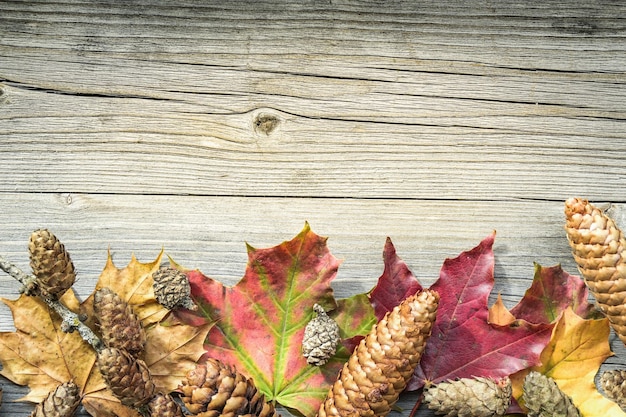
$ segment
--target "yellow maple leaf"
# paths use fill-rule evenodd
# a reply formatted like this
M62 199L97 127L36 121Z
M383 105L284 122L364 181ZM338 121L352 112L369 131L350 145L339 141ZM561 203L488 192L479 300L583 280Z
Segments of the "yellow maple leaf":
M146 345L143 359L149 367L158 390L165 392L174 390L188 371L192 369L205 350L201 349L211 325L207 325L198 327L174 323L161 324L166 317L169 311L157 302L154 295L152 274L158 270L163 256L162 250L153 262L144 263L139 262L134 255L128 265L123 268L117 268L113 262L110 253L107 259L107 263L96 284L95 291L105 286L114 291L125 301L132 306L135 313L139 317L146 332ZM84 303L86 308L93 308L93 294Z
M100 275L94 291L104 287L107 287L117 293L119 297L132 306L135 313L142 322L144 328L161 321L167 315L168 311L156 301L152 286L153 282L152 275L159 267L163 254L162 250L153 262L145 263L139 262L133 254L131 260L125 268L116 268L109 251L107 261L104 269ZM92 313L93 293L83 304L88 313Z
M63 382L72 380L82 387L82 393L89 392L93 387L93 382L88 377L94 366L96 357L95 353L77 333L64 333L61 329L61 318L38 298L21 295L16 301L2 299L12 312L16 332L0 332L0 356L3 367L1 374L19 385L29 385L31 391L21 399L36 402L42 401L51 389ZM78 302L73 292L68 290L61 300L74 311L69 305L77 306ZM73 360L64 360L70 356Z
M0 362L2 366L1 374L17 384L29 386L30 392L21 400L39 402L60 383L73 380L81 389L83 407L92 415L106 417L141 417L137 411L122 405L108 389L96 365L96 354L89 344L83 341L77 332L65 333L61 330L61 318L38 298L21 295L17 301L2 300L12 311L16 332L0 332ZM141 263L133 256L127 268L117 269L109 256L95 289L106 286L115 291L131 305L141 319L146 332L146 346L143 358L148 366L158 391L169 392L176 388L185 374L193 367L204 352L203 343L211 325L195 327L178 323L164 325L160 323L169 311L156 302L152 289L152 273L159 267L162 253L151 263ZM74 312L93 312L93 294L81 305L72 291L68 291L60 301Z
M570 307L564 311L553 330L552 336L550 341L541 354L542 365L520 372L512 376L514 396L518 399L521 395L521 386L524 378L532 369L554 379L561 390L571 398L583 417L626 417L626 415L617 404L609 400L598 391L594 381L595 376L600 366L607 358L613 354L610 349L609 340L610 327L607 319L584 319L577 315Z

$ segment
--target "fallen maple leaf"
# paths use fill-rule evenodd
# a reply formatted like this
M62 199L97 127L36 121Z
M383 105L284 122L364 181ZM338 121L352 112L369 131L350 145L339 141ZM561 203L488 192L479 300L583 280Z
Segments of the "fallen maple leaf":
M138 417L138 412L122 405L108 390L96 366L96 353L80 336L77 332L66 333L61 330L61 320L40 298L21 295L16 301L2 300L11 310L16 331L0 333L0 358L3 368L1 374L16 384L29 386L30 392L20 400L35 402L41 402L53 388L64 382L73 381L79 386L81 395L88 401L95 399L108 403L111 407L112 413L97 414L103 416ZM74 312L78 311L78 301L72 291L67 291L61 301Z
M514 396L519 399L521 395L521 386L527 373L534 370L554 379L561 390L571 398L583 417L622 417L626 416L619 406L599 393L594 382L594 378L604 360L613 354L610 349L609 342L610 327L607 319L584 319L577 315L572 309L568 308L563 312L554 329L550 341L541 354L541 365L519 372L511 377L513 385Z
M446 260L441 270L440 277L430 289L438 292L441 297L436 321L430 338L420 363L408 388L412 390L419 389L427 382L435 383L456 378L485 377L502 378L520 370L539 363L539 355L549 340L552 328L551 324L532 324L524 320L517 320L507 327L489 323L488 298L494 284L494 255L492 249L495 233L486 238L476 247L469 251L461 253L457 258Z
M387 238L383 252L384 270L376 285L369 294L370 301L375 310L376 316L379 321L384 315L402 302L407 297L415 294L423 288L409 269L405 262L397 255L396 250L390 238Z
M583 280L566 272L558 265L551 267L544 267L535 263L535 272L532 284L518 304L511 309L511 314L519 319L524 319L533 323L550 323L556 321L562 312L571 307L580 317L588 317L596 311L594 306L588 302L588 291Z
M2 300L11 310L16 332L0 332L0 360L2 364L1 374L17 384L30 386L30 392L21 400L39 402L48 394L51 389L64 382L72 380L82 388L82 393L87 394L93 391L93 381L88 377L94 367L95 353L87 343L82 340L78 333L64 333L61 329L61 320L40 298L21 295L16 301ZM76 313L79 302L72 291L67 291L61 300L69 308ZM64 360L70 357L74 360Z
M489 308L488 321L489 323L502 326L509 326L515 322L516 318L505 306L500 294L499 294L495 303Z
M534 323L554 323L567 308L571 308L579 315L584 318L600 317L596 308L588 302L588 291L583 280L576 276L568 274L558 265L551 267L544 267L535 263L535 271L532 284L518 304L509 310L503 305L500 295L489 311L489 322L501 325L509 325L517 319L522 319Z
M337 323L340 329L340 335L342 339L343 350L338 350L336 357L347 360L354 349L363 337L362 335L366 335L378 321L373 308L371 306L369 298L366 294L359 294L349 298L337 300L337 309L333 311L330 315Z
M270 401L275 401L306 416L314 416L348 355L340 352L322 367L310 366L302 355L301 346L305 326L313 317L312 307L315 302L328 310L335 310L331 314L339 323L343 337L349 338L368 330L375 321L372 308L365 296L355 297L336 304L330 284L336 273L340 262L328 251L325 238L317 236L306 223L304 229L293 239L268 249L258 249L248 246L248 264L244 277L233 287L227 287L197 271L187 271L192 289L192 296L199 307L198 313L185 313L177 314L181 320L195 324L206 322L215 323L209 333L206 342L207 357L216 358L235 367L248 376Z
M348 299L338 301L338 309L339 315L331 315L335 320L342 323L339 328L353 328L352 334L358 335L350 338L344 333L342 343L350 354L366 333L383 317L406 298L422 290L422 286L409 269L405 262L397 255L396 250L389 236L384 246L383 255L384 270L373 289L366 294L359 294ZM369 315L370 311L363 303L371 303L375 316ZM350 320L350 326L341 320ZM364 313L368 317L362 317Z
M163 320L169 311L159 304L154 296L152 275L159 267L162 260L163 252L162 250L153 262L145 263L139 262L133 254L128 265L123 268L116 268L109 251L105 267L100 275L93 292L85 301L82 306L82 310L88 317L93 318L93 293L102 287L107 287L116 293L122 299L133 306L133 310L141 321L144 328Z
M90 414L100 417L140 417L138 412L121 404L108 389L96 365L96 353L80 336L77 332L65 333L61 330L61 319L40 299L23 295L16 301L2 300L11 310L16 331L0 333L0 361L3 367L1 374L17 384L29 386L30 392L21 399L38 403L57 385L71 380L80 386L83 406ZM151 273L157 268L161 257L161 253L154 262L146 264L139 263L134 257L126 268L117 269L109 257L96 287L108 286L120 294L125 301L129 302L148 325L146 332L147 341L144 358L153 375L154 381L160 391L168 392L176 388L184 375L192 368L204 352L203 343L210 325L197 327L180 324L166 327L153 321L165 317L168 311L158 305L151 294ZM72 311L92 311L92 295L81 305L72 291L67 291L60 301Z

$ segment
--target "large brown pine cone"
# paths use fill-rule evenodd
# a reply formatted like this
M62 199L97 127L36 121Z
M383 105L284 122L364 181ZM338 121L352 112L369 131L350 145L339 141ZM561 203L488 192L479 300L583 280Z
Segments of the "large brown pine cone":
M67 382L60 385L55 389L49 393L47 397L40 403L36 406L35 410L31 413L31 417L70 417L74 415L80 403L81 398L78 386L72 382Z
M566 223L565 228L570 246L575 260L586 284L596 299L598 306L607 317L611 325L621 340L626 344L626 240L622 232L607 215L584 199L571 198L566 201L565 206Z
M38 229L31 234L29 243L30 263L33 273L36 278L36 287L43 297L60 298L66 290L74 284L76 277L74 266L69 255L64 246L52 233L45 229Z
M420 359L435 320L440 296L436 292L425 290L417 294L407 298L378 322L356 348L343 368L318 412L319 417L352 417L356 416L369 417L386 415L405 387Z
M197 417L226 417L247 416L270 417L280 417L273 404L266 402L264 396L255 386L252 380L247 378L232 368L217 360L209 359L203 364L198 365L189 373L178 389L181 394L181 399L188 411Z
M145 404L149 401L154 394L155 388L151 375L147 366L142 360L135 358L127 352L116 348L106 348L99 352L97 361L99 369L105 380L108 386L118 399L125 405L136 408Z
M143 351L146 339L144 330L139 319L134 312L131 306L123 300L114 292L110 289L105 287L98 290L94 293L94 311L95 315L98 320L103 341L107 347L112 347L124 350L135 356L139 354Z

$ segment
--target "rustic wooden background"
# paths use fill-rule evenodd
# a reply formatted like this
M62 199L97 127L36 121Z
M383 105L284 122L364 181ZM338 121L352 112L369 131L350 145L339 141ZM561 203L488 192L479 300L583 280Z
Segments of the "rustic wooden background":
M118 265L125 266L134 251L139 260L151 262L162 248L178 262L234 285L247 264L245 241L256 247L272 246L297 234L307 220L315 232L329 237L329 249L343 261L334 285L339 298L368 290L382 271L382 248L389 235L399 253L426 286L434 282L444 259L471 248L496 229L496 293L501 291L508 306L514 305L531 282L534 261L549 267L560 262L567 271L576 273L563 230L563 200L578 195L609 208L621 220L626 202L626 7L622 1L441 2L437 1L202 1L4 1L0 1L0 212L0 253L28 271L27 240L32 229L48 227L67 245L79 272L78 293L86 298L104 265L108 247ZM28 416L32 405L13 402L27 391L1 379L4 395L0 416ZM0 277L0 296L11 298L18 296L18 284L3 273ZM614 338L609 367L626 363L625 347ZM0 331L13 330L8 309L1 306ZM400 404L409 410L416 398L408 396Z

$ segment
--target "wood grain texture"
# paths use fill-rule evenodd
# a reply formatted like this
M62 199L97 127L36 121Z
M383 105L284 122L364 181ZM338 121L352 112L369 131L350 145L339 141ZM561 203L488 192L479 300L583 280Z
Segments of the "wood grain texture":
M443 260L471 247L496 229L496 287L510 307L520 298L532 279L533 261L547 266L561 263L568 272L576 272L562 228L564 198L577 195L608 206L621 219L626 201L626 42L626 6L620 1L550 1L532 2L342 1L168 2L157 0L125 1L0 1L0 211L0 253L27 269L26 243L30 232L39 226L52 229L71 251L81 277L75 289L85 298L90 292L110 250L118 266L126 264L133 252L142 261L152 260L163 247L178 262L233 284L242 276L246 261L245 243L264 248L293 237L308 220L315 232L328 237L332 253L344 260L334 285L341 298L370 288L381 273L384 238L390 235L399 253L427 286L435 280ZM4 397L0 416L28 416L32 406L12 401L26 392L3 379ZM626 364L626 348L614 338L609 368ZM1 275L0 296L16 297L16 283ZM8 309L0 307L0 331L12 330ZM410 395L401 401L406 416L416 398Z

